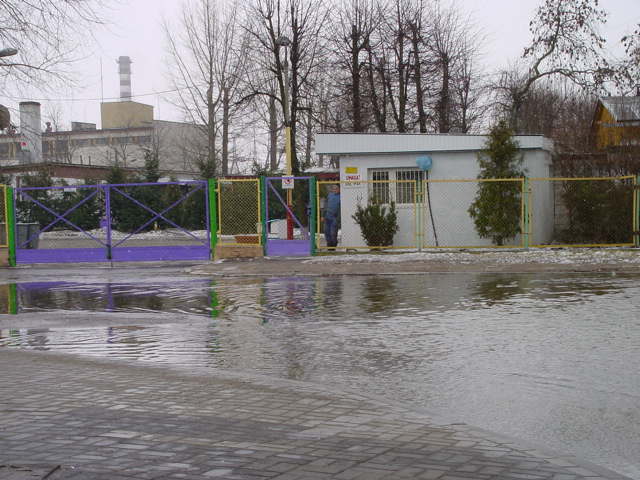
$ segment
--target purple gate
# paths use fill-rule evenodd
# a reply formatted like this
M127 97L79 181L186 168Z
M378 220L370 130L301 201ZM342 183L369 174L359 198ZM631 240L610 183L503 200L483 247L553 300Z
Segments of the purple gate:
M208 191L206 181L186 181L179 182L91 185L52 187L23 187L15 189L16 251L16 263L39 263L172 260L205 260L210 258Z
M266 220L268 227L268 232L266 244L266 256L311 256L312 245L309 231L312 201L310 182L311 177L267 177L265 181L266 199Z

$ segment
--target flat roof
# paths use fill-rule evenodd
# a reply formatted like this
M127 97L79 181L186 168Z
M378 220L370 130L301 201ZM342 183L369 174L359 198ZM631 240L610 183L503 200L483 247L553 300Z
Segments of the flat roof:
M373 154L396 153L422 153L445 152L478 151L483 149L487 139L486 135L449 134L383 133L321 133L316 135L315 142L315 150L317 154L339 155ZM549 151L553 151L553 141L541 135L520 135L514 137L519 144L521 149L539 149Z

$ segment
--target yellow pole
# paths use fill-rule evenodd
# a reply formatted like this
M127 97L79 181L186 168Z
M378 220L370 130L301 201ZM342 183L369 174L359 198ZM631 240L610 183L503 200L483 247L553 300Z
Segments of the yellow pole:
M291 133L291 127L286 125L285 130L285 145L286 167L286 175L291 177L292 173L292 156ZM293 240L293 221L288 210L287 213L287 240ZM286 195L286 200L288 209L291 210L292 206L292 190L288 188Z

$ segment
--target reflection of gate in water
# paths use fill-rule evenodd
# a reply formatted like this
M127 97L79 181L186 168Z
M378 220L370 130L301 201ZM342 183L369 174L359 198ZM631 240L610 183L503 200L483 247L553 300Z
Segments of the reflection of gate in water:
M315 218L315 179L311 177L266 177L265 182L265 193L267 236L266 241L266 256L307 256L312 254L314 250L314 240L316 227Z
M16 263L37 263L171 260L201 260L210 258L208 193L206 181L93 185L54 187L25 187L15 189L16 251Z

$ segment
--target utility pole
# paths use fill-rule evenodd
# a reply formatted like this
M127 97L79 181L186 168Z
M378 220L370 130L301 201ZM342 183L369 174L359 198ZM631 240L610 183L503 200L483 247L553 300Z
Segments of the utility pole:
M286 169L286 176L292 176L292 156L291 133L291 117L289 109L289 73L288 52L287 48L291 45L291 41L286 36L281 36L276 41L276 45L285 49L285 55L283 64L284 74L284 87L283 110L285 126L285 147ZM286 193L287 212L286 216L287 220L287 240L293 240L293 221L290 213L292 205L292 190L288 189Z

